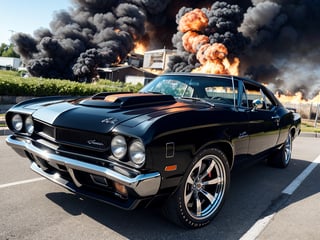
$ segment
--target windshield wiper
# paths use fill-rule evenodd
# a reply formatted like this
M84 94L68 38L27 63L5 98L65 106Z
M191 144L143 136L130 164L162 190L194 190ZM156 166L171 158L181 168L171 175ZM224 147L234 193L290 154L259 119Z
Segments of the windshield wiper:
M213 107L214 105L215 107L214 103L212 103L206 100L201 98L191 97L178 97L181 99L192 100L192 101L205 103Z

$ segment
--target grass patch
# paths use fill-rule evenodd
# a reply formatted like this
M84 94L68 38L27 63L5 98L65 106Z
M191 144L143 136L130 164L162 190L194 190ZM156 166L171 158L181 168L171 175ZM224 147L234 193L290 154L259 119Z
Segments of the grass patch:
M315 128L315 122L314 120L302 119L301 127L301 131L304 132L320 133L320 123L317 123L317 128Z

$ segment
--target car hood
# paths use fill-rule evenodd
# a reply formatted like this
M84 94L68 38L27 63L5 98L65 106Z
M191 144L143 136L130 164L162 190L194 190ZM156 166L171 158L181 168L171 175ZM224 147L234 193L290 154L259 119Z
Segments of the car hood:
M184 102L178 102L170 95L148 94L122 94L107 94L78 100L39 104L35 106L35 110L33 114L34 119L59 127L77 129L86 131L103 132L109 132L116 126L121 124L132 128L142 123L147 121L151 123L156 119L165 115L172 114L196 108L203 108L209 106L205 104L188 104Z

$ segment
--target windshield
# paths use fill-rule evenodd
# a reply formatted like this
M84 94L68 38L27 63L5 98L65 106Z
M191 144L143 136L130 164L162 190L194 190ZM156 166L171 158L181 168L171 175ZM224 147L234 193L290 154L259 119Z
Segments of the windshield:
M196 98L205 100L214 103L218 103L229 104L234 105L235 99L237 98L238 90L238 81L231 78L211 76L202 76L180 75L163 75L156 78L146 86L139 91L142 92L151 92L155 93L168 94L173 96L176 98Z

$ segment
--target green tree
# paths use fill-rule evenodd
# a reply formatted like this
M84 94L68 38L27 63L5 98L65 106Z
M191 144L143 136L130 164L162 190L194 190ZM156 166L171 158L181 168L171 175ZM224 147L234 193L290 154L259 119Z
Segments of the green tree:
M20 56L14 51L13 46L14 48L13 44L8 45L4 43L2 43L0 47L0 56L5 57L14 57L19 58Z
M8 47L8 45L4 43L2 43L0 47L0 56L2 56L2 54Z

